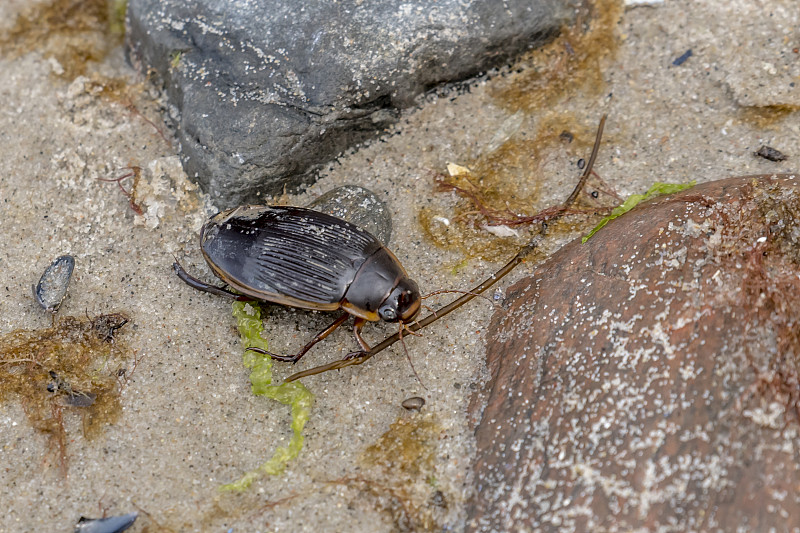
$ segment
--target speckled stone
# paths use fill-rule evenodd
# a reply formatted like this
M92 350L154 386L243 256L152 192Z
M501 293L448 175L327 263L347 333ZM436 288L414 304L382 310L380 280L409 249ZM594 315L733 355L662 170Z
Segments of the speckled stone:
M384 245L388 245L391 238L392 228L392 219L386 204L382 201L371 191L363 187L352 185L346 185L332 189L310 203L307 207L319 211L338 217L365 229L379 239Z
M508 310L493 317L488 336L488 363L492 378L485 392L487 404L477 429L476 491L468 507L470 531L785 531L800 528L800 474L798 418L800 353L800 177L784 175L734 178L700 185L677 195L656 199L611 222L586 243L573 242L508 290Z

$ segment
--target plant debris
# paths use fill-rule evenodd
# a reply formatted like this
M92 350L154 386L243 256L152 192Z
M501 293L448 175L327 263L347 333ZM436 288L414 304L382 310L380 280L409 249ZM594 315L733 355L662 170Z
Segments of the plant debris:
M582 243L584 243L609 222L627 212L640 203L660 195L671 194L693 187L697 182L692 180L689 184L673 184L656 182L643 194L635 194L631 195L619 206L613 209L610 215L603 218L587 235L582 238Z
M432 414L417 414L400 416L380 438L362 453L360 461L366 468L365 474L358 479L348 478L347 484L375 497L378 505L391 514L393 520L400 531L442 531L443 510L446 506L446 495L438 486L435 476L435 460L436 444L445 432ZM430 506L432 499L439 501L442 505Z
M292 420L291 425L293 436L288 446L278 448L270 459L256 469L244 475L237 481L223 486L222 490L244 491L261 475L281 475L289 461L297 457L303 445L304 438L302 431L309 417L314 396L301 382L284 383L279 385L272 384L272 358L246 349L253 347L267 350L268 344L261 336L263 329L260 307L255 303L235 301L232 305L232 312L237 321L237 326L244 348L243 365L251 370L250 377L252 394L263 396L291 406Z
M127 322L128 318L122 312L83 318L68 316L60 318L52 327L32 330L17 329L0 337L0 401L20 400L31 427L49 436L51 447L56 451L64 474L67 470L67 437L63 419L64 411L82 415L84 437L88 439L96 437L105 425L115 423L121 412L120 395L121 383L118 372L129 351L125 343L119 341L114 332ZM120 326L112 330L107 329L109 323Z

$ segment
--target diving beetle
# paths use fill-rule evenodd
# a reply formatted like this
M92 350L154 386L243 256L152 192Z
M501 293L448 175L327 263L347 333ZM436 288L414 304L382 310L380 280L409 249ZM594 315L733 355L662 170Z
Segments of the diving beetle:
M421 307L421 297L417 283L410 279L397 257L369 232L353 224L328 214L301 207L249 205L234 208L212 216L201 229L200 242L203 255L215 275L234 291L205 283L187 273L176 260L173 267L178 277L195 289L241 300L259 300L296 308L325 311L344 311L331 325L317 335L296 354L287 356L264 352L276 360L296 363L306 352L353 316L355 339L365 352L372 350L361 336L361 330L366 321L399 322L401 327L415 319Z

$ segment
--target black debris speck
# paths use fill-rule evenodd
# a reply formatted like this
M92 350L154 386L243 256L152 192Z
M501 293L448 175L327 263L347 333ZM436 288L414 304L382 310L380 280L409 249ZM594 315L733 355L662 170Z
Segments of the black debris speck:
M693 55L692 49L689 49L677 58L672 62L673 66L679 66L681 65Z

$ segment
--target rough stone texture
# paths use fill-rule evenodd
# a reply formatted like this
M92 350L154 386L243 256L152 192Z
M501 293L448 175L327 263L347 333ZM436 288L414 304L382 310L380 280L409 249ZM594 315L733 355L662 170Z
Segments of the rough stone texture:
M489 333L488 360L491 376L488 404L477 431L476 493L469 507L471 531L699 531L786 531L800 528L798 421L800 338L797 334L800 299L800 177L785 175L735 178L700 185L676 196L659 198L610 223L585 244L575 241L508 290L508 311L494 315Z
M166 83L185 171L224 207L255 198L258 193L275 194L309 180L313 171L346 148L375 135L398 119L398 110L411 105L419 94L440 84L462 80L503 63L554 34L569 15L564 0L512 0L472 1L454 0L399 2L395 0L291 3L278 0L223 2L208 0L130 0L128 10L128 54L139 70L154 69Z

